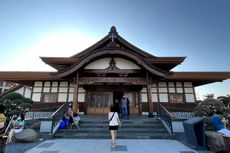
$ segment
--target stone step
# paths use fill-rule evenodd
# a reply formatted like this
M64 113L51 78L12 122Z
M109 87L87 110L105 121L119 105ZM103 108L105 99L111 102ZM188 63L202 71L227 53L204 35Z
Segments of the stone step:
M168 134L167 130L164 127L160 121L155 118L149 118L145 116L132 116L128 119L121 119L122 125L122 127L118 129L117 134L117 138L120 139L169 139L173 138L173 136ZM110 131L109 130L108 119L104 116L83 116L79 125L80 129L75 128L71 129L60 129L55 133L54 138L64 138L69 139L67 138L73 139L71 138L78 139L111 139Z
M150 123L148 124L155 123L159 122L159 120L154 120L156 119L152 120L145 120L147 121L141 120L133 120L128 119L124 120L120 120L121 122L128 123L148 123L146 124ZM82 120L79 122L84 123L107 123L110 121L106 120L100 120L102 121L98 120L100 121L90 120L86 120L82 121Z
M136 124L134 125L149 125L160 124L162 123L158 120L150 121L133 121L125 120L121 120L122 125L123 124L130 125ZM95 125L99 125L103 124L106 125L110 123L107 121L80 121L80 124L85 125L93 125L91 124Z
M111 139L110 131L106 133L87 133L67 134L63 134L59 133L54 136L56 138L74 139ZM117 139L173 139L174 137L165 133L158 133L146 134L140 133L126 134L117 132Z
M88 128L82 129L82 128L80 129L58 129L58 132L61 133L80 133L95 132L105 132L105 133L109 131L109 129L107 128ZM130 133L135 132L152 133L155 132L153 133L158 132L163 132L163 133L167 131L163 128L155 128L157 129L153 128L155 129L151 128L142 128L144 129L138 128L128 128L130 129L124 128L120 128L117 130L121 133L126 132Z
M131 122L125 121L121 121L121 123L128 124L148 124L146 125L151 124L155 124L159 123L159 121L149 122L134 121L129 121ZM79 123L84 124L82 123L87 124L108 124L109 122L108 120L107 122L101 121L96 122L84 121L85 122L82 121Z
M122 124L122 128L135 128L133 127L138 128L154 128L152 129L157 128L164 128L162 124L158 124L146 125L136 125L138 124L126 125ZM109 126L108 124L104 125L106 124L94 124L96 125L92 124L94 125L90 124L92 125L88 124L87 125L83 124L80 124L79 127L83 129L88 128L108 128Z

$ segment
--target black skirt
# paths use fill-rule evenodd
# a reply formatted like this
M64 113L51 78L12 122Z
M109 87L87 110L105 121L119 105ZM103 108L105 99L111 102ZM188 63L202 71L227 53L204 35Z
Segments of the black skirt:
M109 126L109 130L118 130L118 126Z

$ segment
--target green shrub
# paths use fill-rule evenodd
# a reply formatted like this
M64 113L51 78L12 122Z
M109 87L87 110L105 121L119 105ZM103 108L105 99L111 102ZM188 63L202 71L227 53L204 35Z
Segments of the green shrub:
M208 98L204 100L198 103L198 104L194 109L194 114L197 116L212 116L214 112L218 110L224 113L224 115L228 115L226 114L227 112L227 107L223 104L224 103L216 99L210 98Z
M33 102L31 99L26 98L20 94L18 93L10 93L5 95L0 98L0 104L4 105L6 107L6 111L5 112L6 116L17 115L22 114L20 113L25 113L25 110L31 107Z
M211 128L212 127L210 119L211 116L218 110L222 112L223 112L223 116L227 119L229 120L230 118L229 113L230 115L230 109L227 108L224 104L224 103L216 99L210 98L208 98L202 101L198 102L197 106L194 109L194 114L195 116L199 116L204 117L206 125L207 128Z

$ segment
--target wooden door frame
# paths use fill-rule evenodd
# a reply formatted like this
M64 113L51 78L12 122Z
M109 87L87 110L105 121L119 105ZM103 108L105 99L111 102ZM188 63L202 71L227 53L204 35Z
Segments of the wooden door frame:
M85 110L86 114L107 114L109 111L108 109L108 112L104 110L100 111L102 112L97 113L97 111L94 112L96 113L90 112L89 113L88 106L89 102L88 101L88 96L90 92L93 93L112 93L112 96L114 96L114 92L110 91L98 91L90 90L86 90L85 94L86 93L85 97L86 95L86 105ZM120 92L127 93L132 93L134 95L136 103L135 102L135 106L132 106L137 109L136 111L138 112L131 115L139 115L141 112L139 97L139 91L122 91ZM95 106L94 109L97 109ZM135 107L138 106L138 108ZM104 107L103 109L105 109ZM113 97L112 98L113 100ZM113 102L114 104L114 101Z
M86 114L89 114L88 105L89 101L88 103L88 96L90 92L93 93L112 93L112 97L113 96L113 92L109 92L95 91L86 91L86 111L85 109ZM97 113L96 110L94 114L93 112L91 113L90 111L90 116L92 113L92 115L96 114L97 115L108 114L110 110L111 109L107 107L99 108L94 107L94 108L91 109L99 109L97 110L102 109L101 112ZM113 97L112 98L113 100Z

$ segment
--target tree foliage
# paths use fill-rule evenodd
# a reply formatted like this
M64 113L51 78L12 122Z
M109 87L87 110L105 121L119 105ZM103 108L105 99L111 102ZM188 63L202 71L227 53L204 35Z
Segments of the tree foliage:
M210 93L206 95L203 96L207 99L210 98L214 99L215 97L216 96L212 93Z
M20 94L18 93L9 93L1 97L0 98L0 104L4 105L6 108L6 115L8 116L15 115L19 115L20 113L24 113L26 109L30 108L32 105L33 101L31 99L27 98L26 98Z
M230 95L226 95L228 96L220 96L216 98L221 101L228 107L229 107L230 103Z
M209 116L214 115L212 114L218 110L222 112L226 112L227 114L227 109L225 105L219 100L211 98L208 98L204 100L199 102L197 106L194 109L194 114L197 116Z
M230 119L229 117L230 111L230 109L229 109L225 106L223 102L217 99L212 98L208 98L202 101L198 102L197 106L194 109L194 114L195 116L199 116L204 117L207 127L210 127L211 126L210 117L211 116L218 110L222 112L223 112L223 116L228 119Z

